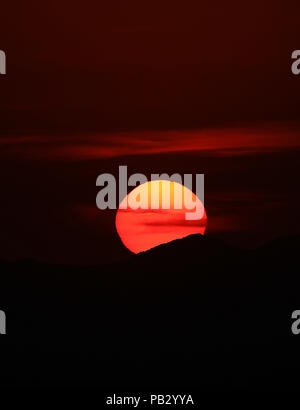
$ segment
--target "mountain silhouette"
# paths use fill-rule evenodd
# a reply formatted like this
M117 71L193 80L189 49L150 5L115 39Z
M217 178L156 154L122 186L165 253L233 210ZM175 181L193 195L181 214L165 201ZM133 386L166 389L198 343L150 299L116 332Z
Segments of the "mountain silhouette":
M200 234L195 234L163 244L144 252L142 252L136 255L137 260L143 260L152 264L157 262L175 267L179 265L208 263L209 259L217 255L221 257L227 258L234 252L238 252L238 250L232 248L225 243L217 239L204 236Z
M157 247L114 264L84 267L52 265L33 261L1 262L0 308L6 312L8 334L0 339L0 346L2 350L4 383L9 386L21 385L38 386L69 386L82 385L106 388L166 388L166 383L171 388L200 388L204 390L241 389L278 389L278 384L291 388L295 385L300 364L296 351L299 341L291 331L291 313L300 308L299 291L299 262L300 236L277 239L256 249L237 249L209 236L192 235ZM277 376L289 373L285 380Z

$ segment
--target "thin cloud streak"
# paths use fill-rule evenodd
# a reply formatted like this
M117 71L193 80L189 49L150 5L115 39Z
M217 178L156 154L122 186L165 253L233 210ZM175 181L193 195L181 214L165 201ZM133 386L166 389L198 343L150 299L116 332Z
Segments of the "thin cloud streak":
M208 155L233 156L239 156L263 152L275 152L286 149L288 150L300 148L300 123L269 123L258 126L189 130L124 132L103 134L63 136L6 136L0 137L1 155L7 157L15 156L30 159L39 158L53 160L82 160L102 158L114 158L133 155L142 155L184 152L202 152Z

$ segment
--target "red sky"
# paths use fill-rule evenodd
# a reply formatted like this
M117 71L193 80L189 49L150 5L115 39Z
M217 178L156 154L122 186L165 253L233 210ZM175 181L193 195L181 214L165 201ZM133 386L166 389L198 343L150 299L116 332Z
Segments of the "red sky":
M300 78L291 74L291 52L299 47L299 1L291 1L283 8L280 0L214 2L165 0L100 2L96 1L21 1L4 3L1 7L0 48L7 53L7 76L0 76L0 111L1 207L0 258L30 257L44 260L91 263L123 257L126 253L115 232L113 211L102 213L95 206L97 174L105 172L117 173L118 165L128 165L129 173L205 173L205 202L208 218L207 232L219 235L237 243L255 244L278 235L297 233L300 228L298 220L299 201L297 187L299 183Z

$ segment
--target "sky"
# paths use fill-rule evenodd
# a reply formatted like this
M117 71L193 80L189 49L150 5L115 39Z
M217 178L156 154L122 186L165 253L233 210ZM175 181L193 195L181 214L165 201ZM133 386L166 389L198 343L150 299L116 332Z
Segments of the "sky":
M127 165L130 173L141 172L149 177L151 173L205 173L205 207L207 214L207 234L217 235L232 243L254 246L276 236L299 233L298 169L300 126L300 77L291 74L291 53L299 47L299 2L292 1L283 9L280 1L225 2L177 1L54 1L22 1L8 2L1 6L0 49L7 53L7 76L0 76L0 115L1 205L0 258L30 258L52 262L77 263L97 263L116 260L128 255L115 230L115 211L100 211L96 206L96 177L105 171L117 175L119 165Z

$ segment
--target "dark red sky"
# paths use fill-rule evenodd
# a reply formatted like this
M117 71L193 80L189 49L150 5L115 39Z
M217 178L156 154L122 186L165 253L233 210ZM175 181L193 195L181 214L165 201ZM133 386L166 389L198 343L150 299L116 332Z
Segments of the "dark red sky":
M1 129L6 130L55 132L117 129L190 128L241 121L289 120L298 119L299 95L299 81L290 71L292 51L299 48L299 1L290 1L283 8L282 1L272 0L244 2L238 1L215 2L191 1L97 1L6 1L1 7L0 47L8 53L8 74L5 80L1 79L1 106L2 112Z
M31 257L53 261L93 262L123 256L123 248L114 231L114 212L101 213L95 205L97 175L103 172L117 172L118 165L128 164L130 172L143 172L148 176L153 172L205 173L208 231L240 241L255 243L274 236L299 231L298 169L300 128L300 78L291 74L291 52L300 48L299 2L291 1L283 6L282 1L223 2L181 1L46 1L31 1L7 2L1 6L0 48L7 53L7 75L0 78L1 233L1 257Z

